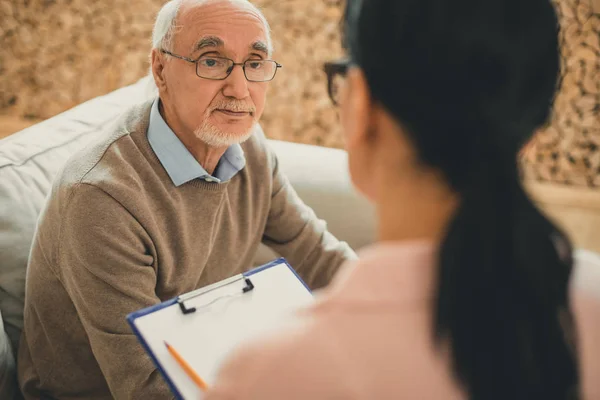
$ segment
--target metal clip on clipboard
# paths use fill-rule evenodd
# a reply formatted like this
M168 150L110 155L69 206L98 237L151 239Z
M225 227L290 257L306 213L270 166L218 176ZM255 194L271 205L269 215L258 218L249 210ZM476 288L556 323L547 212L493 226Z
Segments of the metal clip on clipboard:
M240 293L241 294L249 292L254 289L254 285L249 278L242 275L237 275L223 281L217 285L211 285L205 288L199 289L178 297L177 302L180 308L181 312L185 315L196 312L196 307L186 308L185 301L189 300L208 293L223 287L239 281L244 280L246 285L242 289ZM218 300L229 295L225 295L214 300L210 304L217 300Z

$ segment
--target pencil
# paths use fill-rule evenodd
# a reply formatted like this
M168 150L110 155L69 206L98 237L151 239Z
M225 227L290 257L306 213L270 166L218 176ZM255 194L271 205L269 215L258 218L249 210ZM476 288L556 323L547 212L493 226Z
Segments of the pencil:
M196 383L198 387L204 391L205 391L209 388L206 383L192 368L182 357L174 348L165 341L164 342L167 349L177 362L191 379Z

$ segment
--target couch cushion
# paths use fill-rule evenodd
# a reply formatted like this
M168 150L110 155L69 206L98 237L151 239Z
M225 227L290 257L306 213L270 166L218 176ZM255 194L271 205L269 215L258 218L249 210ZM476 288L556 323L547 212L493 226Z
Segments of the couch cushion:
M329 231L337 237L345 241L354 249L359 249L373 242L375 234L375 215L373 207L353 189L350 178L347 165L347 153L343 150L279 141L269 141L277 156L281 168L302 200L315 211L317 216L326 220Z
M53 178L71 154L83 147L106 125L116 117L124 107L145 100L151 93L148 79L144 78L135 84L89 101L72 109L6 138L0 141L0 308L5 324L5 329L15 349L22 328L25 273L28 256L39 212L43 206Z
M269 140L269 144L277 155L280 167L301 199L314 210L317 216L326 221L328 230L339 239L348 243L353 249L357 250L373 242L375 235L375 215L373 207L361 196L354 189L351 183L347 166L347 153L342 150L275 140ZM255 258L255 265L263 264L278 256L274 252L262 245Z

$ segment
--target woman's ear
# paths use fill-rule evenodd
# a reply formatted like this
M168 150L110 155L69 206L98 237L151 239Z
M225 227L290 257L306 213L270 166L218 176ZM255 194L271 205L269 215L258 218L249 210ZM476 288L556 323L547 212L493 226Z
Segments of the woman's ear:
M377 191L376 183L373 178L375 176L377 163L373 146L374 124L373 107L371 97L365 75L359 67L353 67L348 70L345 83L342 87L341 98L341 119L344 126L345 144L348 155L348 166L352 182L357 190L373 202L376 197Z
M160 92L166 90L166 81L164 77L164 65L165 59L158 49L152 49L151 56L151 68L155 83Z
M349 149L367 140L370 133L371 106L371 98L366 78L362 70L357 67L350 67L347 74L346 81L342 94L341 115L345 133L346 145Z

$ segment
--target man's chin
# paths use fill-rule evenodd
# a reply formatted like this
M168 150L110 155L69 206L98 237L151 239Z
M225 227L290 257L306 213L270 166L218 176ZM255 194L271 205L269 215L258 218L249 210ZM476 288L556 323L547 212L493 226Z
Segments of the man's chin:
M249 127L244 129L221 129L215 126L208 127L206 126L201 128L196 131L196 136L203 142L212 147L228 147L235 144L240 144L249 139L252 135L256 124L254 124Z

